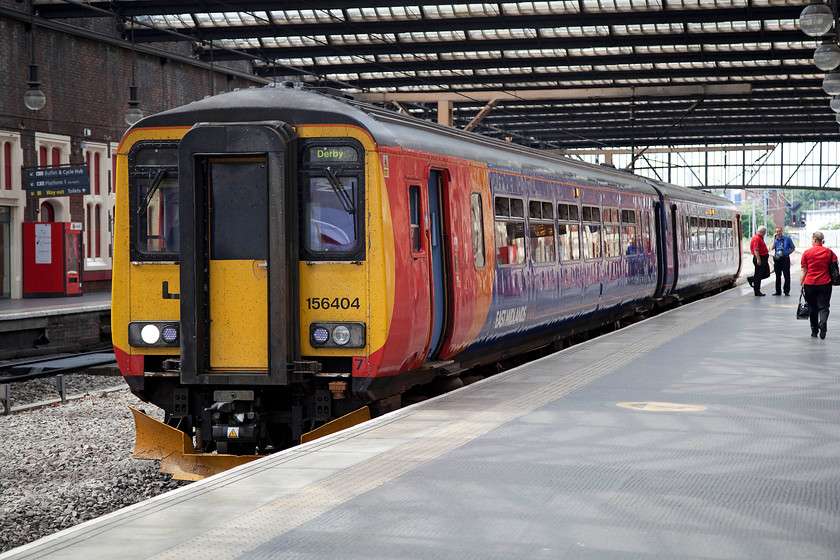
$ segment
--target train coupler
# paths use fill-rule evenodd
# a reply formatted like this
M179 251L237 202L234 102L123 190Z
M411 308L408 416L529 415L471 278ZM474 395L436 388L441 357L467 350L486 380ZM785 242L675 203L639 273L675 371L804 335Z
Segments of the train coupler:
M257 416L253 410L254 390L220 390L214 392L214 404L207 408L205 412L210 412L212 424L211 429L212 439L216 444L217 449L221 454L230 451L240 452L246 449L252 453L255 449L259 434L256 424Z

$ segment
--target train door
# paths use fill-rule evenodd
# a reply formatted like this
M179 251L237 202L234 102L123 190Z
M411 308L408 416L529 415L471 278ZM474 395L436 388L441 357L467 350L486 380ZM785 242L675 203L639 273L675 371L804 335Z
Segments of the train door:
M673 271L672 290L676 290L679 281L680 265L680 254L679 247L682 239L681 232L683 224L681 216L678 213L678 208L676 203L670 203L671 216L671 220L673 235L672 249Z
M428 358L435 356L440 347L443 340L447 325L449 298L447 286L446 253L447 253L444 208L444 176L440 171L432 170L428 179L429 237L430 258L429 263L430 269L432 317Z
M657 191L661 198L654 203L653 210L653 233L651 241L656 243L654 252L657 264L655 297L661 297L671 293L675 290L676 272L676 257L673 245L675 241L673 233L677 224L673 221L674 211L670 206L667 198Z
M215 374L214 382L224 382L223 374L231 375L229 383L242 382L241 375L248 375L251 383L286 381L287 364L296 358L294 302L297 253L296 189L290 179L290 145L292 134L281 122L257 125L196 125L183 139L179 151L181 246L182 381L195 383L201 375Z
M208 157L203 163L205 170L202 188L206 189L201 229L207 240L207 295L206 308L208 327L207 368L212 371L224 370L268 370L268 335L267 330L268 308L268 192L266 162L265 156L252 157Z

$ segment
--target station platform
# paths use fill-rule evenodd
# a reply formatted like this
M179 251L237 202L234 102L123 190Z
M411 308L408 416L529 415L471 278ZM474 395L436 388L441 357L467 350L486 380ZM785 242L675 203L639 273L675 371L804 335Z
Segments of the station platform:
M0 360L20 359L63 352L81 351L110 344L110 320L111 292L93 292L77 296L41 298L7 299L0 300Z
M827 339L811 338L808 322L795 320L796 296L754 297L750 288L744 285L684 306L436 398L407 407L358 426L236 468L0 555L0 559L159 559L388 558L785 559L837 559L840 552L840 318L830 319Z
M4 321L85 312L109 311L111 307L111 292L95 292L75 296L43 298L0 299L0 321Z

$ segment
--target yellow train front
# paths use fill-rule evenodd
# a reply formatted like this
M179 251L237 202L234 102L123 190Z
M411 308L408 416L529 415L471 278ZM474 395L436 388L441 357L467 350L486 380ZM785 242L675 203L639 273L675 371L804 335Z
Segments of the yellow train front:
M390 199L383 186L389 174L388 155L380 156L370 131L358 124L359 112L330 97L288 88L264 88L227 93L144 119L126 133L119 149L112 318L114 348L124 376L134 394L166 411L165 423L183 432L202 451L237 454L264 453L298 443L304 433L376 401L380 411L399 405L399 391L434 376L434 368L423 370L429 342L430 301L416 302L413 295L394 293L423 278L423 273L401 271L400 289L395 281L395 235L391 220L392 207L409 212L407 199ZM396 306L402 323L388 350L385 346ZM406 224L404 235L420 235ZM396 374L417 370L406 379Z
M740 266L736 209L726 200L595 166L589 166L334 97L294 88L272 87L229 92L143 119L126 132L118 152L112 326L115 353L132 392L164 410L168 436L148 435L153 447L166 438L192 457L194 450L240 455L269 452L298 443L309 432L348 414L354 419L396 408L406 389L562 340L568 336L636 314L668 300L730 286ZM689 218L703 225L703 255L689 240ZM168 451L152 450L147 457L165 457Z

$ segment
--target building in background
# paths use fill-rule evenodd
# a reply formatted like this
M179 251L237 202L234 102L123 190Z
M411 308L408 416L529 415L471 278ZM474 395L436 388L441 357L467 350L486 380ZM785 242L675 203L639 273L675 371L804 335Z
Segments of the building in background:
M32 16L30 2L0 0L0 44L5 55L0 60L3 90L0 100L0 298L24 297L23 246L23 222L64 222L81 229L81 284L85 292L110 290L114 193L114 157L129 120L137 118L137 110L148 115L228 90L265 83L251 73L248 62L209 65L193 59L184 44L167 43L163 48L133 45L127 23L109 18L91 18L81 23L75 20L72 26ZM60 189L27 192L27 169L87 166L89 182L86 194L63 195Z

